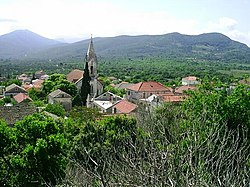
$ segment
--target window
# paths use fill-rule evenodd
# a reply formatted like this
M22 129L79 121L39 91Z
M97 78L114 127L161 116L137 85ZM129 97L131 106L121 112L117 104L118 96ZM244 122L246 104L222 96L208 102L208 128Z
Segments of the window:
M115 107L114 109L114 114L118 113L117 112L117 109Z
M91 66L90 69L90 73L93 74L93 66Z
M93 94L93 85L91 85L91 94Z

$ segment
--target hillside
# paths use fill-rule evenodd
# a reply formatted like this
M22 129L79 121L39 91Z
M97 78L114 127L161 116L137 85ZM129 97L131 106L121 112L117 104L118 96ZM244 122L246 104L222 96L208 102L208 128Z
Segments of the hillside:
M94 38L94 44L98 56L109 58L127 58L150 57L158 57L181 58L196 58L208 60L237 61L250 62L250 49L244 44L232 40L226 36L218 33L210 33L193 36L189 35L184 35L177 33L169 33L171 34L159 35L123 36L100 38ZM86 52L89 40L82 41L44 51L40 53L33 54L32 57L41 59L45 58L56 59L83 59Z
M0 36L0 58L19 58L29 54L35 51L38 51L47 49L52 47L53 46L57 46L62 45L62 43L58 41L46 38L39 35L28 30L17 30L10 33Z
M229 37L219 33L210 33L198 35L185 35L178 33L169 33L171 34L159 35L124 36L111 37L93 38L97 55L106 58L131 58L152 57L175 58L194 58L204 60L237 61L237 62L248 63L250 62L250 49L245 44L231 40ZM74 60L83 59L87 50L89 40L85 40L71 44L61 44L52 40L48 40L51 42L41 42L34 37L36 39L33 43L33 38L29 39L25 47L18 50L22 53L21 49L25 49L29 51L29 53L31 48L33 52L26 56L24 60L32 59L47 60L45 59L66 60ZM4 51L9 51L8 55L14 58L17 50L11 56L10 53L14 45L5 46L7 47L1 47L0 58L5 58ZM0 36L0 44L1 42L3 36ZM41 45L38 45L39 41Z

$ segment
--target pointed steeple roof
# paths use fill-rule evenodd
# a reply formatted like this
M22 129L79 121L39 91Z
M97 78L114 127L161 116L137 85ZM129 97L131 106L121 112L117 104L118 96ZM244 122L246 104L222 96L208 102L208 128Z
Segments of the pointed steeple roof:
M96 56L93 44L92 34L91 37L87 52L86 59L88 61L93 58L96 60Z

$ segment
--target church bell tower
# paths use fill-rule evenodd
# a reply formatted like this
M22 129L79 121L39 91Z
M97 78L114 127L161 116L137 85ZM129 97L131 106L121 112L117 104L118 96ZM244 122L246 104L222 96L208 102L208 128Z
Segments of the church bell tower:
M91 76L90 85L91 86L90 93L90 97L92 98L94 98L101 93L98 92L100 92L98 88L98 84L97 77L98 77L97 70L97 59L96 54L94 48L92 36L91 34L91 37L87 52L86 57L86 61L88 64L89 72L90 78Z

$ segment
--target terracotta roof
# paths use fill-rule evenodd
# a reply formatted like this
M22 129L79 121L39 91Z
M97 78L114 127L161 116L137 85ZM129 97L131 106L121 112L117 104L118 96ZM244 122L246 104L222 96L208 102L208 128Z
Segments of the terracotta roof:
M68 81L75 83L76 82L83 77L83 75L84 71L77 69L73 70L66 76L68 77L66 77Z
M162 95L162 100L165 102L182 102L185 98L185 96L181 95Z
M197 79L197 77L193 76L189 76L182 79L183 80L192 81L196 81Z
M152 81L148 81L150 82L140 82L136 84L132 85L127 88L128 89L135 91L142 92L149 92L166 91L170 91L171 93L171 88L166 87L162 84L158 82Z
M16 95L13 97L15 99L17 103L21 103L22 101L27 100L32 101L32 99L30 97L23 93L20 93Z
M183 94L184 91L192 90L196 90L197 88L194 86L184 85L182 86L181 86L175 89L175 93L178 93Z
M135 110L137 107L138 106L134 104L125 100L122 100L120 101L113 106L113 107L117 109L118 112L119 110L119 112L124 114L128 114Z
M33 85L31 84L23 84L22 87L27 91L32 88L33 88Z
M34 80L33 83L34 87L36 87L39 88L37 87L41 88L42 86L42 82L43 84L44 80L38 79L36 80Z
M244 79L239 81L240 84L246 84L250 85L250 76L248 79Z
M37 79L33 81L32 80L33 84L23 84L22 86L25 90L29 90L29 89L33 88L37 90L41 89L42 85L42 84L44 81L45 80Z

